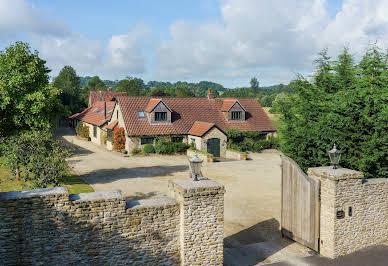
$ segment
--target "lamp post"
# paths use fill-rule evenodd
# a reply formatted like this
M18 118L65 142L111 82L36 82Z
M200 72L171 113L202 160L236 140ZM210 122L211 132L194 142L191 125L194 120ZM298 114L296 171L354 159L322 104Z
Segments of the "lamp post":
M190 167L190 176L195 178L192 180L194 181L199 181L198 177L200 177L201 173L201 165L203 161L198 156L196 151L194 158L189 159Z
M330 159L332 164L333 164L333 169L337 169L337 166L339 163L341 155L341 151L337 149L335 144L334 143L333 149L328 152L329 154Z

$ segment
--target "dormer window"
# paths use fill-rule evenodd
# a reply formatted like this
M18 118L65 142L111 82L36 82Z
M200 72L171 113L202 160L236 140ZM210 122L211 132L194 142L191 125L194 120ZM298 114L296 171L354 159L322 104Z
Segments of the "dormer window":
M231 119L234 120L241 120L242 118L242 112L240 111L232 111L231 114Z
M167 121L167 112L155 112L155 121Z

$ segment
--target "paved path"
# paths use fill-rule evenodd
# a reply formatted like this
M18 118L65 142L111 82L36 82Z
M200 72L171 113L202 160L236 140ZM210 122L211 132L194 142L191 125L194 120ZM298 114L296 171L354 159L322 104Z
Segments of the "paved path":
M279 230L281 189L281 161L278 153L262 153L251 155L252 160L242 161L226 161L207 164L202 170L204 176L225 185L226 190L225 199L225 247L230 248L229 257L233 257L237 253L241 255L241 248L251 244L270 240L272 244L268 245L266 253L259 256L255 256L251 262L257 263L277 255L282 250L289 256L306 256L305 249L293 242L289 242L286 246L282 243ZM92 186L95 191L120 189L124 195L130 199L157 197L168 195L168 180L171 179L188 177L188 159L185 155L175 156L159 156L161 155L125 157L120 153L108 151L92 143L79 139L70 130L62 130L58 133L66 141L76 146L77 150L69 161L75 173Z

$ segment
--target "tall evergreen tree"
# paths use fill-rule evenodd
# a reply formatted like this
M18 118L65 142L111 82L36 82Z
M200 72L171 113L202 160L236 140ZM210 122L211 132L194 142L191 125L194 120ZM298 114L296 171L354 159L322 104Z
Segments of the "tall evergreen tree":
M62 68L59 74L54 80L53 84L56 88L60 90L60 98L62 103L65 107L71 114L79 112L82 108L81 89L80 85L81 81L79 76L77 76L76 71L70 66L66 66Z
M282 118L284 125L280 132L282 136L282 148L285 153L297 161L304 170L308 167L326 165L330 163L327 154L333 143L337 144L343 153L341 162L341 166L363 171L366 177L388 177L388 68L385 55L376 47L372 47L365 55L358 66L354 66L353 59L346 47L336 62L331 62L327 56L327 50L322 54L313 81L309 82L301 77L293 82L297 93L293 95L281 106Z

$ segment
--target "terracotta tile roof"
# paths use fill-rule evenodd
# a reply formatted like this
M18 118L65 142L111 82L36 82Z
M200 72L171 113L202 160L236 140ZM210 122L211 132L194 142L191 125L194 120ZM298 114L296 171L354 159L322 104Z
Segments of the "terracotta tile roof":
M112 99L117 97L120 96L126 96L126 92L122 92L104 91L90 91L89 96L89 106L90 106L99 101L112 101Z
M118 121L114 121L114 122L110 124L107 126L106 125L106 129L108 129L112 130L118 125Z
M221 109L221 111L229 111L230 109L236 102L240 104L241 107L245 110L244 106L236 99L225 99L223 102Z
M111 101L106 102L106 119L104 119L104 102L102 101L98 101L100 102L96 102L91 106L86 109L82 112L71 116L68 118L75 119L98 126L102 126L105 122L109 121L112 115L115 104L115 102Z
M223 98L218 98L210 100L206 98L195 97L191 98L182 98L162 97L161 99L172 111L172 123L164 125L150 125L147 119L140 120L137 115L137 111L145 111L149 104L151 97L120 96L116 98L120 106L123 116L125 125L128 135L132 136L147 135L188 134L195 121L199 121L213 123L219 128L224 131L229 128L237 128L246 131L277 131L256 99L252 98L241 98L237 99ZM246 109L246 120L242 121L227 121L221 109L225 101L234 101L238 100L241 105Z
M196 121L191 128L188 133L190 135L198 136L201 137L205 134L216 125L213 123L204 122Z
M144 110L144 111L149 112L151 112L161 100L162 99L151 98L148 103L147 107Z

